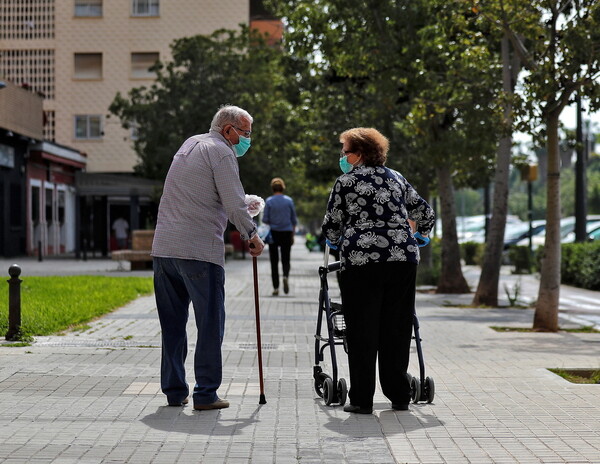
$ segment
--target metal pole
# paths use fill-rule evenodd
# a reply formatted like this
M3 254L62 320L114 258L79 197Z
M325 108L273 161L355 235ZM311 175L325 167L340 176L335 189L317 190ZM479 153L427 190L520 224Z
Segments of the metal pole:
M487 244L489 235L490 217L491 217L490 208L490 184L486 183L484 190L484 216L485 214L484 239Z
M533 212L532 189L532 182L530 179L527 183L528 193L528 210L529 232L529 251L530 257L532 257L533 251L533 246L532 242L533 230L532 222L533 218Z
M6 334L5 339L10 341L19 339L21 324L21 309L20 286L22 280L18 278L21 273L21 269L18 265L14 264L9 267L9 275L12 277L7 281L9 285L9 315L8 330Z
M586 218L587 214L586 169L586 160L585 143L587 143L587 133L584 137L583 128L581 98L578 94L576 99L577 105L577 128L576 132L577 152L577 156L575 170L575 242L585 242L587 238L587 222Z

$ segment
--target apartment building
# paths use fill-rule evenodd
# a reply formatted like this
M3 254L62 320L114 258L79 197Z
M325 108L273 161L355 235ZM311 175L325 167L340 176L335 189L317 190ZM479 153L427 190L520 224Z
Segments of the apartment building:
M27 86L42 94L45 116L44 135L46 140L64 144L86 153L88 158L87 172L119 173L132 172L137 160L131 144L135 134L122 128L117 118L109 116L108 107L118 91L125 94L133 87L152 85L155 74L148 69L159 59L164 61L170 59L170 44L177 38L201 34L209 34L219 28L237 29L240 23L248 23L250 19L250 4L249 0L0 0L0 78L21 85Z
M138 159L132 147L135 131L122 129L119 119L110 115L108 109L118 91L126 95L131 88L152 85L156 76L150 69L157 60L170 61L170 45L177 38L210 33L220 28L237 29L240 23L253 23L252 27L281 36L282 25L264 10L261 0L0 0L0 79L36 92L43 97L43 140L72 148L86 156L85 172L78 174L76 185L80 206L78 213L81 223L76 251L99 251L105 256L111 248L111 224L119 215L129 218L130 229L151 227L152 213L158 189L157 183L131 176Z

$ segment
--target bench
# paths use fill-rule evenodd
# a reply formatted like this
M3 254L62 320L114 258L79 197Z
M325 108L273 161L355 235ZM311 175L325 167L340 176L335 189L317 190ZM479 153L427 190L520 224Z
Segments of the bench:
M113 260L124 261L129 261L131 264L131 270L141 270L152 269L152 260L151 251L154 234L154 230L134 230L132 233L132 249L122 250L117 250L112 252L111 256ZM238 249L232 244L225 244L224 247L225 258L233 257Z
M154 230L134 230L132 233L132 249L112 251L111 257L113 260L124 261L129 261L131 264L131 270L143 270L152 269L152 256L150 256L154 234Z

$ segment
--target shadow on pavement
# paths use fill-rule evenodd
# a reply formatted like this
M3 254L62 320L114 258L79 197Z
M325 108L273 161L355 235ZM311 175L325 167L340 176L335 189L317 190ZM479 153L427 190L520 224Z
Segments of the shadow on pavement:
M431 405L410 404L411 411L394 411L390 409L384 410L379 413L379 416L375 414L369 415L359 415L347 413L348 417L340 418L333 415L328 412L330 407L323 405L319 406L328 417L328 421L324 422L324 426L328 429L337 433L342 434L355 439L370 437L378 437L404 433L440 426L444 424L436 416L425 412L425 408ZM374 404L375 412L379 409L389 407L389 404L378 404Z
M248 418L230 419L221 419L219 410L205 411L195 411L190 407L185 408L165 406L160 406L155 413L150 414L141 419L141 422L154 429L163 431L190 434L194 435L221 436L231 436L240 434L243 429L257 422L256 415L260 409L260 405Z

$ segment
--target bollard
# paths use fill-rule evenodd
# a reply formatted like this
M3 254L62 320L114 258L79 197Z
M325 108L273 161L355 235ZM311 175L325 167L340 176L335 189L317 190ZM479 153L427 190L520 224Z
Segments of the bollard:
M41 240L39 241L38 242L38 261L41 262L43 261L42 244Z
M9 315L8 330L6 334L5 339L10 341L19 339L21 326L21 309L20 286L22 281L19 277L21 273L21 268L16 264L12 264L9 269L9 275L12 277L7 281L9 285Z

